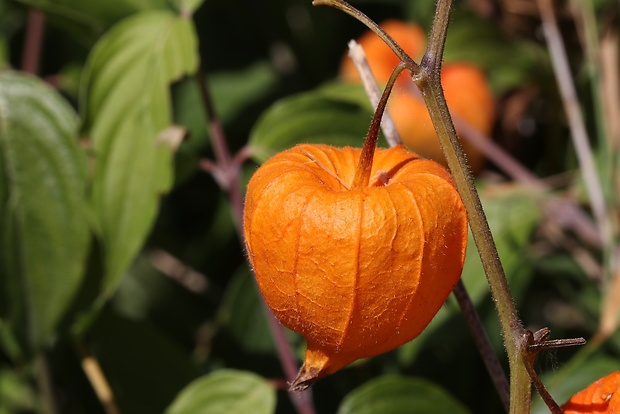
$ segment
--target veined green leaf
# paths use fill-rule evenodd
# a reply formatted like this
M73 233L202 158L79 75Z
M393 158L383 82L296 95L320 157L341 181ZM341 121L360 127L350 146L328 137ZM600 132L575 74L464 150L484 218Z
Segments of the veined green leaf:
M12 330L19 341L33 349L39 347L50 337L81 283L90 237L86 216L85 185L85 159L77 144L78 119L74 111L60 95L39 80L14 72L0 72L0 318L7 319L1 326Z
M92 201L105 251L105 264L104 295L109 295L114 289L123 273L144 242L156 215L160 196L168 190L172 183L172 149L158 136L172 124L169 87L171 82L195 71L198 63L196 35L191 20L165 11L152 11L142 13L122 21L100 40L89 59L84 101L85 129L92 139L95 155L95 166Z
M376 413L387 414L413 413L420 414L468 414L469 410L455 398L438 385L425 379L390 375L384 375L364 384L347 395L339 409L337 414L372 414Z
M275 390L267 381L255 374L248 372L227 369L214 372L190 383L176 398L172 405L166 410L166 414L218 414L239 413L270 414L275 412L276 395Z

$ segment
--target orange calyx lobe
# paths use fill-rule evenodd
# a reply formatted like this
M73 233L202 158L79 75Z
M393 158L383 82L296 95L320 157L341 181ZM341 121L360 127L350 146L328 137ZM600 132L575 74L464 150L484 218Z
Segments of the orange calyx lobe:
M467 241L466 213L448 172L436 162L422 159L400 146L390 149L377 149L374 154L370 183L357 189L347 185L353 181L361 150L352 148L336 148L324 145L300 145L276 155L259 168L248 185L244 215L244 229L248 254L261 291L267 303L281 323L304 336L308 344L305 362L292 388L300 391L317 379L336 371L355 360L389 351L416 337L426 326L444 302L461 273Z
M568 402L562 406L565 414L613 414L620 413L620 371L616 371L596 381L581 391L572 396Z

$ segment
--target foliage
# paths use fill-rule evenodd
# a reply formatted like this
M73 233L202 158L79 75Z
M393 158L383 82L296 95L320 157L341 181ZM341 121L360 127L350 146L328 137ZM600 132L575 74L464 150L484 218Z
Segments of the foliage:
M279 2L123 0L88 2L69 0L0 0L0 413L44 412L101 413L115 406L121 412L300 412L285 392L287 376L241 245L235 182L243 189L252 172L272 154L302 142L360 146L373 114L362 87L341 82L336 74L348 40L360 35L365 29L351 18L328 8L313 8L309 0L284 0ZM457 1L446 49L445 61L467 61L485 69L499 104L492 138L532 175L535 185L514 175L501 161L490 161L476 180L521 318L532 331L548 325L554 338L582 336L591 341L587 347L540 354L538 368L552 395L561 403L596 379L620 368L620 336L617 332L618 285L618 169L620 150L613 113L620 105L613 83L618 73L616 2L600 0L561 10L563 34L609 215L609 238L600 240L585 179L571 137L545 40L537 36L540 18L482 1ZM501 404L455 302L451 297L420 337L394 351L355 364L313 385L312 400L318 413L411 412L501 412ZM463 278L497 355L504 361L499 327L474 244L470 242ZM397 17L429 28L435 1L365 0L357 5L376 21ZM299 360L305 345L297 333L283 332ZM226 138L224 149L207 110L211 104ZM40 38L26 29L39 25L31 10L41 11L45 30ZM103 399L97 375L102 373L113 399ZM532 412L545 412L544 403L535 399Z

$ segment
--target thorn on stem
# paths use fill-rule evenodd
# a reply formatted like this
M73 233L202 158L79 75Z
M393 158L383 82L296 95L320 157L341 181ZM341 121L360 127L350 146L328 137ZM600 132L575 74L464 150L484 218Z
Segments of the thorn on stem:
M553 340L547 340L550 334L550 330L546 327L533 333L529 330L526 331L523 338L522 358L529 375L537 390L540 396L553 414L562 414L563 410L555 401L542 382L535 369L534 364L539 351L571 346L582 345L586 343L585 338L577 338Z

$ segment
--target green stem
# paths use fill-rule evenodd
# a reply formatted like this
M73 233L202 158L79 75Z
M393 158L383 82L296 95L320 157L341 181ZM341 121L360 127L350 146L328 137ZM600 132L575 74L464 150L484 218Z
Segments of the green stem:
M422 75L416 82L427 106L445 157L467 211L471 230L486 274L501 326L510 367L510 413L529 413L531 394L531 381L521 358L522 346L526 332L519 318L482 205L474 185L474 181L449 113L441 84L441 62L452 4L452 0L439 0L430 37L429 47L422 60Z
M342 0L314 0L313 5L328 5L343 11L359 20L380 36L402 61L411 73L413 80L421 91L440 142L441 147L456 184L457 189L467 210L470 226L490 288L499 318L510 368L510 414L521 414L530 412L531 392L531 380L522 358L526 342L526 332L519 318L482 205L475 187L473 178L448 110L441 84L441 63L453 0L438 0L428 48L422 60L421 65L417 65L380 27L365 15Z
M525 413L529 411L530 395L530 379L520 357L522 341L525 331L519 319L488 223L461 146L452 123L438 77L423 77L418 83L440 141L441 146L457 187L467 211L471 230L486 274L501 326L510 367L510 413ZM442 0L441 3L450 0Z

